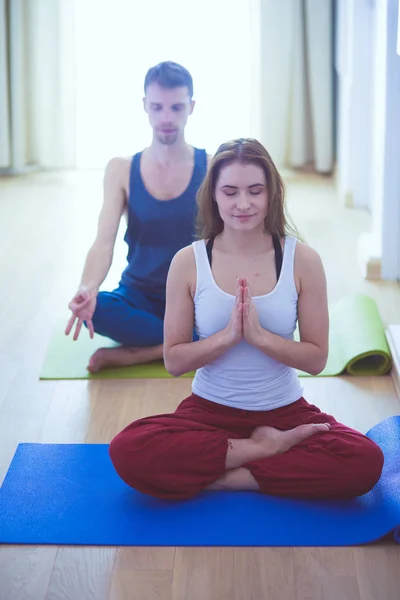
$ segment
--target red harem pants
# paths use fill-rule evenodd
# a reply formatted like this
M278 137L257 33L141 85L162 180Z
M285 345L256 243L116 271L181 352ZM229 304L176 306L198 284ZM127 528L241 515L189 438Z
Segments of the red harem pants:
M249 411L223 406L203 399L192 394L180 404L175 413L147 417L131 423L111 441L109 450L111 459L118 474L128 485L143 493L166 499L184 499L194 496L215 481L225 473L225 464L229 438L238 439L249 438L256 426L267 425L282 430L287 430L306 423L331 423L331 428L328 432L318 433L281 454L244 464L258 483L260 492L277 496L289 496L299 498L349 498L365 494L378 482L383 466L383 453L377 445L364 435L337 422L332 416L325 414L302 398L288 406L268 411Z

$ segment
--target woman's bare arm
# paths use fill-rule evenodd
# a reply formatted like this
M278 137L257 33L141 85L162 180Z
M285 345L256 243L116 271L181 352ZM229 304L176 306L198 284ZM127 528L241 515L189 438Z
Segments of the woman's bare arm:
M319 374L325 367L328 355L329 335L329 321L326 278L322 262L317 252L308 246L300 243L296 247L295 268L295 277L299 280L298 318L300 341L287 340L278 335L262 330L255 345L266 354L277 361L302 371L315 375Z
M167 370L175 377L202 367L210 363L238 342L238 337L233 330L231 323L223 330L212 335L205 339L193 342L194 318L194 292L196 284L196 268L193 248L190 246L178 251L171 264L167 280L166 293L166 309L164 321L164 360Z

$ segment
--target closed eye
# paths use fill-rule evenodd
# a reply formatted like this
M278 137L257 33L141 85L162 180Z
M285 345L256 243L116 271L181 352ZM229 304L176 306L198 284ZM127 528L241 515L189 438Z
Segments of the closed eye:
M256 189L258 190L250 190L250 195L258 195L260 194L262 190L260 189ZM236 195L237 192L235 191L229 191L231 192L224 191L225 195L228 196L232 196Z
M253 185L249 187L249 190L252 195L257 195L261 193L264 189L266 187L260 184L253 184Z
M261 184L254 184L248 187L248 189L251 195L258 195L264 190L265 186ZM237 192L237 188L234 186L226 185L221 188L224 192L226 196L234 196Z

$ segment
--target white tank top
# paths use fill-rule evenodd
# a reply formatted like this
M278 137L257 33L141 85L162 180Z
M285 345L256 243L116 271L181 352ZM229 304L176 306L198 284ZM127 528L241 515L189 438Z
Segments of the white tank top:
M210 363L197 370L192 383L192 392L205 399L224 405L241 409L259 411L270 410L290 404L302 397L303 389L296 370L273 359L243 340ZM253 297L261 326L267 330L288 340L293 340L297 322L297 304L298 296L294 279L294 257L297 239L287 235L285 240L281 273L277 284L269 294ZM195 314L195 328L201 340L225 328L228 324L235 301L235 296L224 292L215 282L208 259L205 240L193 242L197 273L196 293L194 298Z

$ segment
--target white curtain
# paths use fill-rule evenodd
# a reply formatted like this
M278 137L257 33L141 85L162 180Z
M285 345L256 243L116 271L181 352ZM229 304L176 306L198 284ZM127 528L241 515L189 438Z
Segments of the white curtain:
M319 172L330 172L333 165L333 119L332 0L168 0L153 0L147 3L134 0L0 0L1 28L0 37L0 167L20 173L30 167L61 168L75 167L103 169L113 155L129 155L150 143L151 133L142 105L143 79L149 67L163 60L174 60L188 67L194 78L196 109L188 121L187 140L213 153L220 143L234 137L255 136L265 144L279 167L300 167L312 165Z
M1 122L0 145L0 168L13 173L20 173L33 168L62 168L75 166L75 73L73 4L68 0L0 0L0 6L2 19L0 45L0 112Z
M7 75L7 57L6 53L7 47L6 10L6 0L0 0L0 168L7 167L10 163L10 136L8 115L9 115Z
M214 152L219 144L231 138L249 135L250 109L251 98L250 89L251 78L250 69L252 50L248 0L154 0L140 3L129 0L75 0L77 75L77 166L102 168L113 155L129 155L141 149L151 141L151 132L142 104L144 78L148 68L164 60L172 60L182 64L191 72L194 82L195 111L188 121L187 138L190 143Z
M270 152L278 167L314 167L317 172L331 172L333 165L333 53L332 49L333 31L333 13L332 0L250 0L252 27L256 34L254 55L258 65L253 70L253 92L258 108L252 120L252 131L257 134Z

